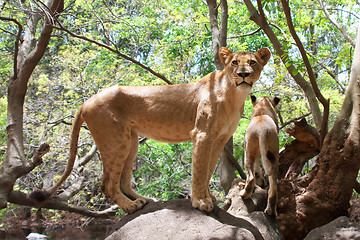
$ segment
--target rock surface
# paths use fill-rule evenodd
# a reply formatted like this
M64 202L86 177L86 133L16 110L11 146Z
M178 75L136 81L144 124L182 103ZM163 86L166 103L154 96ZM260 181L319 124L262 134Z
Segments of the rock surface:
M283 239L280 232L277 227L275 221L261 212L255 212L243 217L235 217L223 210L217 207L210 213L205 213L193 208L189 200L181 199L165 202L157 202L148 204L142 209L132 214L124 216L119 222L111 235L106 238L106 240L113 240L122 239L120 240L147 239L166 240L170 239L175 240L184 239L188 240L211 239L237 239L245 240L250 239L263 239L268 240L279 239Z
M304 240L316 240L320 239L337 240L359 240L360 238L360 226L357 224L351 221L348 217L342 216L325 225L314 229L308 234Z

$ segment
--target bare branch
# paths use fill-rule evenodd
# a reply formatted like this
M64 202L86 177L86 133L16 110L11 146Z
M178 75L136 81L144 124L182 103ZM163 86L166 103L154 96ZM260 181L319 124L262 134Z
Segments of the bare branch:
M94 144L91 148L89 152L83 157L79 160L79 167L83 167L84 166L93 158L96 153L97 149L97 146Z
M349 35L346 32L343 28L336 20L332 19L329 13L325 7L322 0L318 0L321 7L325 15L332 24L339 30L346 40L347 41L354 47L355 47L355 40Z
M224 151L227 157L231 162L234 166L238 172L242 179L246 179L246 175L243 171L237 160L226 146L224 149Z
M220 0L221 10L221 22L220 37L219 35L220 41L220 46L225 46L227 45L226 40L227 40L228 20L228 9L227 0Z
M83 185L86 178L83 173L84 169L84 167L95 155L97 151L97 148L95 144L94 144L88 153L80 159L77 160L76 163L73 168L73 173L79 175L69 188L57 196L63 200L67 200L74 196L75 195L82 189L83 189Z
M22 30L23 28L21 24L15 19L5 17L1 17L0 15L0 20L9 21L14 22L18 27L18 32L16 36L14 54L14 59L13 76L15 80L17 77L18 68L17 65L18 61L19 43L21 36Z
M250 20L254 21L258 26L262 28L262 29L269 39L273 45L276 52L285 66L289 73L295 81L302 89L305 93L308 101L311 107L312 115L314 119L316 125L320 128L321 124L321 112L314 91L311 86L304 78L300 73L295 74L296 70L295 66L292 64L287 64L287 60L288 56L286 49L280 42L278 38L275 34L267 20L262 9L262 5L260 0L257 1L259 11L255 8L250 0L244 0L245 5L250 13Z
M258 29L252 32L246 34L235 36L229 37L229 39L239 38L251 36L261 31L261 28L258 28Z
M308 113L307 113L301 116L288 120L282 124L279 128L280 129L281 129L294 122L301 119L306 117L310 115L312 113L310 112Z
M103 218L107 218L115 215L116 208L117 207L113 206L103 211L93 211L82 207L74 206L69 205L68 203L55 196L43 203L39 204L32 200L28 198L27 197L25 193L18 191L12 191L9 195L9 202L12 203L19 205L32 207L52 209L62 210L81 214L87 216L92 217Z
M320 66L325 70L328 75L332 77L339 86L340 87L342 92L345 93L346 89L346 87L340 82L338 78L327 66L320 62L318 62L319 66Z
M299 50L303 60L309 76L310 82L317 98L320 101L324 108L324 111L321 124L321 131L320 129L321 137L321 145L328 131L328 127L329 105L329 99L327 100L324 98L320 91L316 82L316 78L309 60L306 54L306 52L302 43L295 30L291 17L290 8L287 0L281 0L286 18L288 27L291 34Z
M207 4L209 11L209 16L211 32L212 40L212 46L214 58L215 65L218 70L222 70L223 66L218 56L218 52L221 46L220 37L220 32L218 22L218 7L216 3L216 0L207 0Z

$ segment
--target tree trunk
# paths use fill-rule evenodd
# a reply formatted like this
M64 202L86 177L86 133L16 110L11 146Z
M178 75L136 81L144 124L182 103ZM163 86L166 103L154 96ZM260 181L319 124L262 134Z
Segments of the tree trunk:
M360 28L359 26L350 79L342 108L333 128L326 137L318 159L316 167L306 175L308 184L299 184L300 182L293 181L293 191L296 196L295 209L282 211L278 218L281 230L286 238L291 239L301 239L311 230L317 227L325 224L342 215L346 215L360 166L360 69ZM279 203L282 207L286 205L282 198ZM281 182L279 188L281 192Z
M17 59L14 59L17 63L10 77L8 88L7 137L7 149L3 163L0 167L0 208L6 207L8 199L16 179L30 171L40 163L37 161L27 161L24 154L23 137L23 107L29 79L33 71L43 56L50 39L53 27L48 24L49 19L46 20L36 45L34 44L36 41L35 36L38 22L43 17L38 13L32 12L28 17L24 35L24 40L20 47ZM53 1L48 1L47 5L51 11L55 12L61 4L62 0L55 0Z
M228 14L228 8L226 0L220 0L220 5L217 4L216 0L207 0L207 4L209 9L209 17L211 29L212 39L212 45L215 65L217 70L222 70L224 67L221 62L218 53L220 48L226 45L227 32ZM220 179L221 185L227 195L232 183L236 176L235 173L235 168L231 161L225 152L222 152L220 159ZM233 146L233 139L232 136L226 144L225 147L232 150ZM218 9L219 5L221 8L221 19L220 28L219 30L218 15Z
M281 179L278 184L278 215L277 219L281 230L286 239L303 239L309 231L333 220L342 215L347 215L350 200L354 187L358 186L356 180L360 166L360 52L360 27L359 27L350 78L342 108L332 129L326 136L322 145L320 143L319 134L304 121L297 122L294 128L287 132L297 139L286 147L283 153L283 163L290 165L295 164L292 169L280 169L285 179ZM305 160L320 151L315 165L306 175L296 178ZM241 212L241 209L234 209L234 207L241 208L241 204L232 204L241 198L237 194L227 201L227 207L231 207L233 212ZM289 160L303 151L302 155L294 163ZM239 192L238 183L230 191ZM256 196L251 201L258 202Z

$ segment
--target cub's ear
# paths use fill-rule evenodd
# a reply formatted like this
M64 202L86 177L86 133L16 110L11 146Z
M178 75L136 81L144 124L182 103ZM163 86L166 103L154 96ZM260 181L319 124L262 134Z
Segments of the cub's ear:
M255 103L257 99L256 96L252 95L250 97L253 104Z
M232 54L232 53L229 49L225 47L221 47L219 51L219 57L221 61L225 68L226 64L226 60L229 59Z
M271 54L270 50L267 48L262 48L258 50L255 54L263 61L262 64L264 66L265 66L270 58Z
M281 99L282 98L274 97L273 101L275 104L275 106L277 106Z

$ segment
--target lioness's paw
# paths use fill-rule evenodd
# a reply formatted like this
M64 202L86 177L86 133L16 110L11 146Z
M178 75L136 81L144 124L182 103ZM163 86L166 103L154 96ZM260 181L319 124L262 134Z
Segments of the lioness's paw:
M218 201L216 197L214 195L210 194L210 196L212 200L213 203L216 203Z
M146 201L146 203L156 202L158 200L154 199L145 197L142 198Z
M131 203L128 207L123 207L122 210L127 213L132 213L144 207L147 203L147 201L143 198L139 198L137 199Z
M264 211L264 213L270 216L271 217L276 217L277 216L277 212L276 209L272 209L271 207L267 207Z
M211 198L207 198L203 199L192 199L192 206L195 208L197 208L202 211L211 212L213 209L213 202Z
M243 188L240 192L240 196L242 196L242 198L247 199L251 197L252 195L251 191L250 193L248 192L244 189Z

